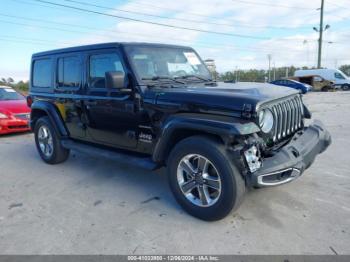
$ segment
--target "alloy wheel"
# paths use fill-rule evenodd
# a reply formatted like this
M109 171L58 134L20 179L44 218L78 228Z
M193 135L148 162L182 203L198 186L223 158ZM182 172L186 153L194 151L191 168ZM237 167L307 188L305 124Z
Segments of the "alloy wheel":
M187 199L193 204L202 207L209 207L213 205L217 202L220 197L221 193L221 180L220 175L213 163L203 156L198 154L190 154L183 157L180 161L178 165L177 172L177 178L178 184L182 192Z
M38 141L41 152L43 153L45 157L49 158L52 156L53 152L53 142L52 135L48 127L43 125L43 126L40 127L38 131Z

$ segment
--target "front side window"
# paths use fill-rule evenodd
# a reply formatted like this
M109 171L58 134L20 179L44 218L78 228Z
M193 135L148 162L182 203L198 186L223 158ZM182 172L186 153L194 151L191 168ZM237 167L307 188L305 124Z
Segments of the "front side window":
M212 78L208 70L197 54L192 49L173 47L161 47L153 46L149 47L137 46L127 46L126 49L129 58L135 69L137 74L141 80L144 79L146 80L150 78L161 77L175 78L178 77L194 76L207 79Z
M58 61L58 74L57 78L58 82L58 87L79 87L80 83L80 62L78 57L65 57L63 58L59 58Z
M33 81L32 83L34 87L45 88L49 88L51 85L51 78L52 66L51 59L42 59L34 61L33 68Z
M105 73L108 72L113 72L118 71L126 73L125 72L120 57L117 53L108 53L104 54L90 55L89 72L89 86L95 88L105 88Z
M346 78L341 74L336 72L335 74L334 72L334 75L336 79L340 79L344 80Z

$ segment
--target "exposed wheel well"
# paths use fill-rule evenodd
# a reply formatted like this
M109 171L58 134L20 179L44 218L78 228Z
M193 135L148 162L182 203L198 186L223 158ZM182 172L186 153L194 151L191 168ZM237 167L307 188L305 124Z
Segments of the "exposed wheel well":
M43 111L45 110L37 109L33 109L31 113L31 127L32 131L33 131L37 120L42 117L44 116L48 116L47 112Z
M160 157L162 162L167 162L169 156L171 151L177 143L186 138L193 136L203 136L208 138L214 140L219 143L224 144L224 141L222 137L216 134L213 134L201 131L189 129L183 129L173 132L172 134L168 140L166 146L161 153Z

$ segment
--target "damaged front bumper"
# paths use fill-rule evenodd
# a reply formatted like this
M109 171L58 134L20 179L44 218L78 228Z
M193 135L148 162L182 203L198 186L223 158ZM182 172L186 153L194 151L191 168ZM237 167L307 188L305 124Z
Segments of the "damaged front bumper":
M331 137L329 132L325 128L323 124L319 121L314 121L314 123L300 131L296 133L289 143L284 146L271 156L263 159L261 168L258 170L250 174L251 185L255 187L263 187L281 185L290 182L298 177L312 164L318 154L323 153L331 143Z

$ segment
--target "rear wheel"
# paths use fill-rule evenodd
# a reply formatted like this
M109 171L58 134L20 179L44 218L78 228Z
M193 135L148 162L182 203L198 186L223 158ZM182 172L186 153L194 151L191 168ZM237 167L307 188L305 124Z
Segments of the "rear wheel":
M350 90L350 85L346 84L342 86L342 90L346 91Z
M230 213L232 209L236 209L243 198L245 190L245 183L241 175L226 154L224 146L217 142L206 137L195 136L185 139L175 146L169 157L168 164L168 178L171 189L178 203L190 214L198 218L209 221L220 220Z
M46 116L42 117L36 121L34 132L36 145L38 151L41 157L46 163L51 164L57 164L65 161L69 156L69 150L64 148L60 143L59 137L56 131L51 123L49 118Z

